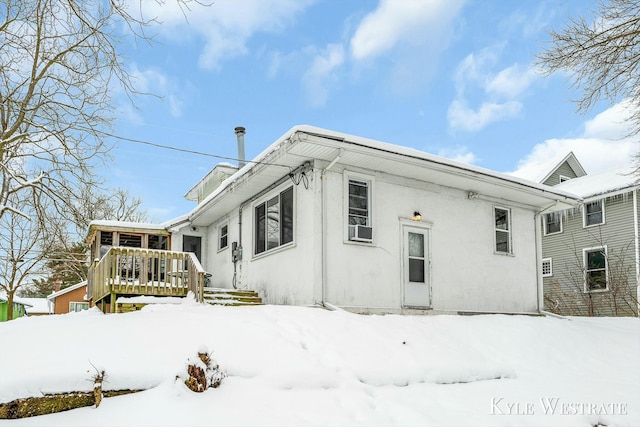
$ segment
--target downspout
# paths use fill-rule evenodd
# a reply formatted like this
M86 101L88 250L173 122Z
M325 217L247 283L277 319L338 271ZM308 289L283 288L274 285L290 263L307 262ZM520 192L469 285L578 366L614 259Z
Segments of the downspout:
M238 222L239 227L238 234L238 248L242 251L242 241L243 207L252 202L285 182L290 179L290 175L287 174L270 185L244 201L239 205L238 214L239 217ZM236 286L235 262L234 265L234 276L233 281L234 289Z
M541 272L542 256L542 236L541 215L553 207L557 206L558 202L557 199L555 202L541 210L536 212L534 216L535 249L536 253L536 280L538 313L543 315L544 309L544 286Z
M543 279L541 273L542 251L542 232L540 224L541 222L541 211L535 213L534 218L535 245L536 257L536 280L538 313L542 314L544 307L544 288Z
M320 182L321 180L321 232L322 236L321 241L321 303L324 307L328 303L326 302L327 260L327 223L327 208L325 184L326 173L337 163L344 153L344 149L340 148L338 153L334 159L321 171Z
M634 232L635 257L636 283L637 287L636 291L636 295L638 315L640 318L640 239L639 226L638 205L638 201L637 194L639 190L637 187L633 192L633 210Z

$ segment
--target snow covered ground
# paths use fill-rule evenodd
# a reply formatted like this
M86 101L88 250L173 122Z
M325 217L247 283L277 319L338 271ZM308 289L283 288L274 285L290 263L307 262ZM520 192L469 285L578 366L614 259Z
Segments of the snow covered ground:
M148 426L287 425L582 426L640 426L640 320L633 318L553 318L495 315L469 316L364 316L338 311L286 306L214 307L187 302L146 307L140 312L105 316L96 309L65 315L25 318L0 324L0 402L51 392L91 389L94 366L107 372L106 389L148 388L140 393L105 399L99 408L88 407L56 414L18 420L0 420L1 426ZM196 394L175 379L190 358L205 345L228 376L219 388Z

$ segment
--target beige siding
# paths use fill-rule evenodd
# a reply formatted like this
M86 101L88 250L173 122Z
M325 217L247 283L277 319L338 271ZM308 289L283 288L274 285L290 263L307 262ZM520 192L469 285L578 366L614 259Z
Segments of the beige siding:
M630 192L623 195L606 199L604 206L605 224L583 228L582 211L566 211L563 220L563 232L542 237L543 258L552 258L553 266L553 276L544 278L545 309L567 315L594 315L598 316L627 315L637 315L636 282L633 194ZM584 293L583 249L606 246L609 278L609 291Z

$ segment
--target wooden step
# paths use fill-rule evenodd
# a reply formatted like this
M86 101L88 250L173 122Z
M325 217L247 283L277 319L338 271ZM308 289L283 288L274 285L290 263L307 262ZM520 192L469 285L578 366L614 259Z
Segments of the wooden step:
M204 298L204 302L213 305L239 306L246 305L263 305L262 301L257 292L250 290L244 290L221 288L204 288L203 294Z

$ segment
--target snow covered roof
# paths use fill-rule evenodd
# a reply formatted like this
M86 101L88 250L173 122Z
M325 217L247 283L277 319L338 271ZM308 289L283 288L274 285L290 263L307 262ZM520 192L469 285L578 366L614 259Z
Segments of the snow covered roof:
M196 201L200 201L216 188L228 177L237 171L239 168L228 163L219 163L200 180L189 190L185 193L184 197L188 200Z
M157 230L161 230L163 227L156 223L130 222L126 221L106 220L94 220L90 222L89 226L102 227L123 227L143 229Z
M541 183L546 181L561 165L567 162L577 176L580 177L587 174L582 166L573 152L569 152L566 156L558 155L543 161L535 162L530 162L515 171L510 173L511 175Z
M76 284L60 290L51 294L47 296L46 300L53 301L57 297L87 285L87 281L83 281Z
M47 298L22 298L22 297L18 299L24 303L28 306L26 310L28 314L49 314L50 310Z
M611 195L623 192L630 191L632 188L640 186L640 176L633 174L635 167L632 165L628 165L569 180L555 186L555 187L578 195L585 199L592 198L606 194Z
M580 199L576 195L532 181L441 157L414 149L307 125L299 125L293 127L242 168L224 181L188 214L167 222L164 226L171 227L187 221L197 225L206 225L244 202L302 164L306 160L319 160L328 164L337 159L342 164L382 172L424 180L440 185L458 188L508 200L516 201L538 207L546 206L555 201L560 202L559 210L577 205Z
M152 232L155 234L168 234L163 224L152 223L134 222L110 220L94 220L89 223L89 228L85 242L91 242L97 230L140 232Z
M17 304L24 305L25 307L29 307L33 306L27 301L27 298L25 298L13 297L13 302ZM8 298L5 292L1 290L0 295L0 302L7 302Z

